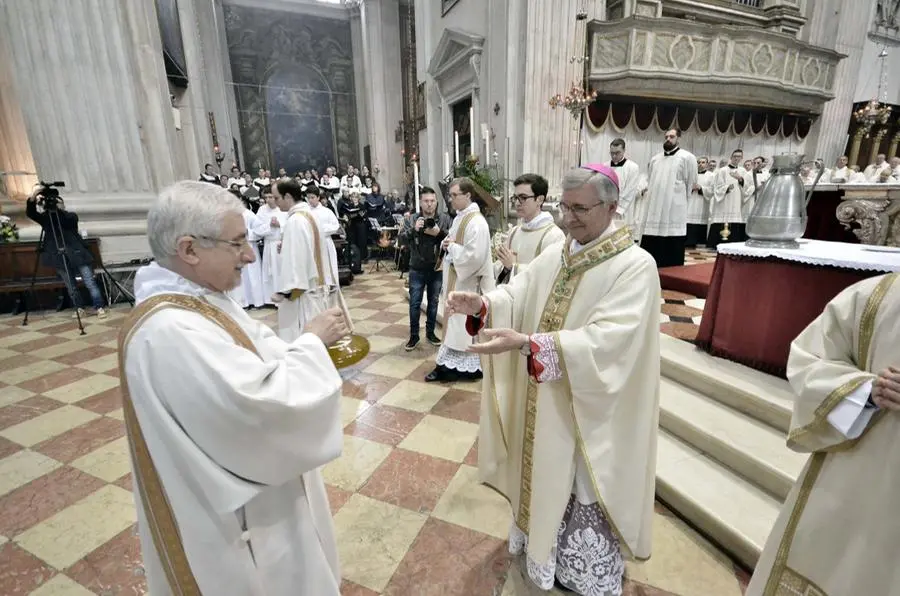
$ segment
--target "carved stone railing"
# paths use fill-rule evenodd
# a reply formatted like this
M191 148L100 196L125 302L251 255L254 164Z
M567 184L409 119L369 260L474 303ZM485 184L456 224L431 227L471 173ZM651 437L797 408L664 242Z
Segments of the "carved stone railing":
M900 185L875 184L862 186L842 185L843 194L842 201L836 211L837 220L850 230L852 224L858 224L859 228L853 229L853 233L858 237L861 243L872 245L900 247Z
M658 98L670 101L721 104L745 107L757 107L814 114L821 113L824 103L833 97L836 68L843 55L833 51L804 43L791 36L754 27L712 25L681 19L632 16L618 21L594 21L589 26L591 40L589 78L592 85L602 95Z

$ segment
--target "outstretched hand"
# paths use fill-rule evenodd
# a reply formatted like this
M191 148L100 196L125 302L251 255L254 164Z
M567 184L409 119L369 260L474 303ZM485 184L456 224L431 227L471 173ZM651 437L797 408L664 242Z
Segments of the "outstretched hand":
M891 410L900 410L900 369L894 367L890 367L880 372L874 382L871 394L873 402L880 408Z
M477 315L481 312L482 304L482 297L476 293L459 291L455 291L449 293L446 303L447 315L460 314L468 316L473 316Z
M486 329L482 331L482 335L489 341L480 342L473 345L468 348L469 352L481 354L498 354L521 349L529 340L528 336L509 328L502 328L500 329Z

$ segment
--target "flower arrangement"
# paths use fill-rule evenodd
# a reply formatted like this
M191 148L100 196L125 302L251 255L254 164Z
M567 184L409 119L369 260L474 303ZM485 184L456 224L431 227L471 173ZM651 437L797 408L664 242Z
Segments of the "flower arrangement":
M19 233L16 225L9 216L0 215L0 243L17 241L19 238Z
M569 111L573 117L578 118L587 107L596 100L598 93L594 90L586 90L583 85L579 83L574 83L565 96L559 94L552 96L548 102L552 109L563 108Z
M454 177L468 177L477 185L493 197L502 191L503 180L499 175L499 171L497 166L491 167L485 167L480 165L480 160L479 156L473 154L466 157L464 161L454 166Z

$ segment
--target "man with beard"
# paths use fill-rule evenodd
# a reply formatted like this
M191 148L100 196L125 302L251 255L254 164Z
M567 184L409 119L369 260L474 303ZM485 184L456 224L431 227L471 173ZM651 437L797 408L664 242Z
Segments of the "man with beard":
M670 129L665 134L664 150L652 158L648 167L649 183L647 200L647 213L641 236L641 246L654 257L658 268L684 265L684 254L687 230L687 208L688 198L697 179L697 161L694 155L679 146L681 132L676 129Z
M706 157L699 157L698 162L698 177L692 188L692 192L688 202L687 217L687 229L686 248L694 248L699 244L705 244L709 217L709 202L713 195L713 190L712 186L714 175L708 168L708 161Z

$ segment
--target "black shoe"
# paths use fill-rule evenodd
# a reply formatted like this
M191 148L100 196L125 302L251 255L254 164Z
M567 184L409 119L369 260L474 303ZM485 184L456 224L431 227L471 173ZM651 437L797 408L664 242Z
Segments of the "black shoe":
M404 347L405 351L409 352L416 348L420 340L418 336L411 336L407 342Z
M436 336L434 332L426 332L426 338L429 343L434 346L441 346L441 339Z
M443 381L444 374L440 367L437 367L429 373L425 378L425 382L428 383L439 382Z

